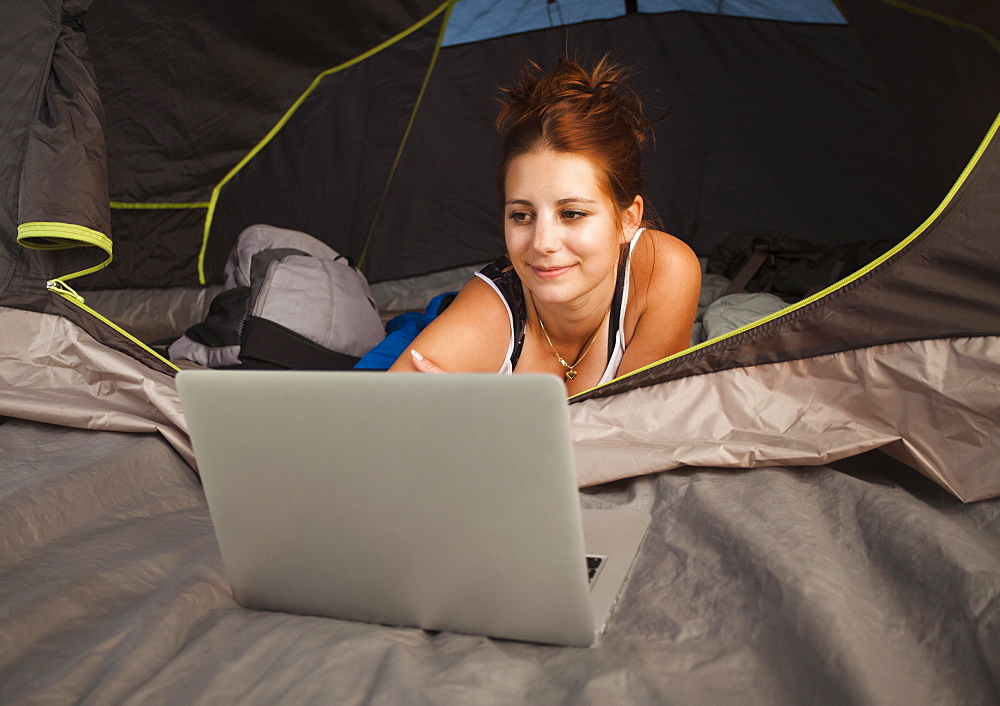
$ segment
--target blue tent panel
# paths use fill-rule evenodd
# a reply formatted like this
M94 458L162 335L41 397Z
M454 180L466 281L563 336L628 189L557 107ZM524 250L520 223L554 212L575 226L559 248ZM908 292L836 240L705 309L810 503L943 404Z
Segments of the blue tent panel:
M501 3L490 0L461 0L454 8L443 44L447 46L466 43L523 32L616 17L626 14L626 0L511 0ZM637 0L637 11L643 13L658 13L679 11L804 23L847 24L832 0Z
M508 2L497 3L492 0L462 0L456 4L449 21L449 25L443 42L444 46L471 42L528 31L620 16L626 12L623 0L531 0L512 0Z
M688 11L709 14L804 23L833 24L847 24L832 0L638 0L637 4L639 12L648 13L657 13L673 11Z

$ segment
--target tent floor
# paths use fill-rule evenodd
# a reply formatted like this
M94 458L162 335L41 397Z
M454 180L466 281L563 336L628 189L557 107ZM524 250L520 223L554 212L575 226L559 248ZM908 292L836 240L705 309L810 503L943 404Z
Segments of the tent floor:
M826 467L752 470L684 469L592 488L580 494L585 507L640 507L653 512L653 524L606 633L589 649L553 647L242 609L232 600L199 481L182 459L156 434L85 431L13 419L0 424L0 571L0 702L178 703L183 702L544 702L991 703L1000 697L1000 499L965 505L923 477L876 451Z

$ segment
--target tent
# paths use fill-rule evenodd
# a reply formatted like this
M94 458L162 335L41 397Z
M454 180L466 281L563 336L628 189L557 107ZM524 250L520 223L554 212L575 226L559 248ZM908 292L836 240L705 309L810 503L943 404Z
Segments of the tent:
M1 680L4 700L309 700L334 693L344 700L567 700L737 700L996 700L1000 523L996 501L962 505L999 495L1000 240L1000 17L989 2L854 0L791 2L679 0L557 2L405 0L365 3L127 3L45 0L8 9L0 36L4 106L0 116L0 400L4 522ZM647 166L647 197L664 227L704 255L734 232L777 232L828 245L891 238L897 245L876 260L801 301L570 401L585 504L652 507L654 532L605 644L586 656L553 650L538 671L517 666L544 654L531 646L493 646L473 638L422 636L280 616L246 617L227 595L172 378L178 367L154 343L198 320L221 281L223 262L241 230L259 222L308 232L355 260L391 309L415 307L502 250L493 187L495 139L489 125L494 87L507 81L522 56L546 62L568 50L635 63L637 87L662 118Z
M873 3L776 3L764 13L737 2L710 16L699 2L575 3L572 9L529 3L464 3L401 3L396 7L310 9L310 22L282 8L242 14L235 24L223 5L193 11L181 3L123 9L90 8L84 34L79 7L37 4L9 26L10 61L19 68L7 91L23 111L7 110L3 302L6 307L61 315L98 341L169 375L176 366L84 304L86 290L114 291L126 311L139 295L219 283L225 259L242 228L262 222L308 232L357 261L372 283L396 281L488 261L500 251L492 182L495 142L489 124L493 88L507 79L520 56L550 58L561 51L610 52L641 69L637 86L667 111L649 167L649 199L668 231L678 233L703 255L731 232L770 230L829 244L892 237L900 245L880 261L765 322L582 396L574 415L598 438L580 438L611 471L583 472L590 483L678 465L816 464L879 447L969 500L1000 494L993 425L998 409L988 400L961 397L996 357L991 341L998 328L993 246L990 241L998 86L997 50L988 9L950 16L931 7ZM713 399L643 431L641 462L616 410L654 393L666 398ZM748 384L773 391L763 397L793 412L801 399L821 395L825 402L781 426L769 412L720 424ZM885 33L938 51L901 54ZM903 386L926 406L919 415L907 396L870 394ZM912 361L890 377L877 360ZM793 368L804 386L774 388ZM39 419L39 413L12 408L11 415ZM36 69L52 61L46 84ZM606 428L625 430L619 441ZM948 369L935 380L928 369Z

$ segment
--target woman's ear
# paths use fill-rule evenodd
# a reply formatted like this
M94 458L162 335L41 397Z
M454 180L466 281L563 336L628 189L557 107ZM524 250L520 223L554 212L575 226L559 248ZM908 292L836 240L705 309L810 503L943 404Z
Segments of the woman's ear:
M641 195L636 195L631 205L627 207L623 215L623 225L636 230L641 224L644 210L644 202Z

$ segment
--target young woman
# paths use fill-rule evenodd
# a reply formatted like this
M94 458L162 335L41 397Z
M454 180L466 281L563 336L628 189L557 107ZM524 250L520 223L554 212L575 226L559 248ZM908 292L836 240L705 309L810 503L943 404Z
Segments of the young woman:
M507 254L478 273L461 291L452 304L413 341L412 350L400 356L390 370L427 372L470 371L502 373L547 372L563 377L570 396L663 358L688 347L699 295L701 272L698 260L689 247L675 237L646 227L640 185L640 153L651 124L644 116L639 98L623 81L623 70L602 59L592 70L563 58L549 75L530 64L506 94L496 122L502 141L500 177Z

